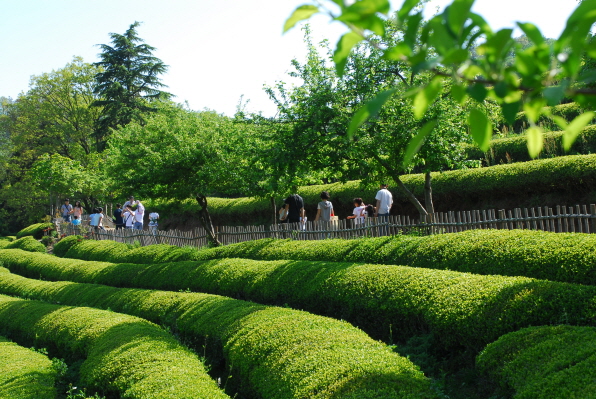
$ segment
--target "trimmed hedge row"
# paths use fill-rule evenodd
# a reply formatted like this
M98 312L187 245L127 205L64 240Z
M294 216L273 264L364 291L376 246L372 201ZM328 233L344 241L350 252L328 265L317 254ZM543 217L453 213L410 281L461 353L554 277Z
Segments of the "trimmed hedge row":
M503 164L515 162L524 162L532 160L529 155L527 145L527 138L524 134L514 137L495 139L491 141L489 150L483 153L476 145L466 145L467 159L482 159L486 164L491 165ZM540 155L541 158L548 158L562 156L568 154L591 154L596 153L596 125L591 125L583 129L575 142L569 152L565 152L562 146L561 137L564 133L561 131L549 132L544 134L544 148Z
M26 236L13 241L0 240L0 249L12 249L16 248L31 252L39 252L46 253L46 247L40 242L34 238L30 236Z
M488 374L504 387L513 390L515 399L568 399L572 398L583 399L596 398L596 328L561 325L552 327L532 327L504 335L495 342L487 346L477 358L477 367Z
M424 268L456 271L487 275L522 276L555 281L596 285L596 235L589 234L561 233L521 230L471 230L463 232L420 237L400 236L347 240L338 239L314 241L265 239L201 250L164 245L155 245L130 249L127 245L108 241L82 241L73 246L69 245L76 240L57 244L54 251L64 253L69 257L87 260L103 260L116 263L141 263L146 264L194 260L205 260L227 258L246 258L258 260L280 260L284 259L339 262L340 261L403 265Z
M577 103L567 103L549 107L548 107L553 115L560 116L568 122L570 122L582 113L584 112L581 106ZM529 127L529 121L525 113L523 111L516 114L516 119L513 126L513 130L519 134ZM537 122L537 124L547 127L556 125L550 118L545 115L542 115Z
M82 307L66 307L0 295L0 330L8 336L42 346L74 360L85 359L80 368L80 380L83 385L104 394L114 394L124 398L189 398L228 398L208 375L198 357L180 345L175 338L154 324L139 318L107 311ZM10 275L5 270L0 272L3 282Z
M44 231L48 229L54 229L54 223L37 223L26 227L17 233L16 238L21 238L27 236L32 236L36 239L40 239L44 236Z
M503 199L531 197L539 195L568 194L574 198L591 193L596 185L596 155L572 155L526 162L514 163L475 169L458 170L433 173L433 197L439 211L461 209L461 204L475 205L484 201L488 203ZM302 187L297 191L304 199L308 218L314 218L321 191L329 191L337 215L343 218L351 214L353 210L353 198L360 197L367 203L373 203L378 187L361 187L359 181L352 181L345 183L339 183ZM272 215L271 205L269 199L242 198L234 199L209 198L209 209L215 224L224 225L255 223L270 223ZM182 201L174 203L152 203L151 207L156 209L167 218L169 214L197 215L199 206L191 201ZM424 198L424 175L420 174L401 175L402 182L419 198ZM391 189L394 199L392 213L397 214L414 208L407 199L392 186ZM283 200L279 198L276 205L281 206Z
M405 338L432 331L444 348L468 347L478 351L504 334L532 325L558 324L565 321L577 325L596 325L596 287L516 277L486 276L456 272L398 266L302 261L259 261L244 259L228 259L199 262L177 262L151 265L115 264L56 258L48 255L12 250L0 250L0 261L14 272L36 278L40 276L52 280L65 279L83 282L93 282L116 286L129 286L169 290L187 289L238 297L262 303L282 304L349 321L363 329L376 338L389 341L393 338Z
M55 381L57 376L57 371L47 356L29 349L20 346L0 336L0 398L39 399L52 399L56 397Z
M0 292L69 304L86 304L129 313L176 328L185 336L192 336L203 345L206 336L218 340L229 365L233 366L234 381L237 372L243 385L238 388L249 396L269 399L284 398L434 398L429 381L409 360L394 353L386 346L373 340L361 331L344 322L289 309L270 307L213 295L116 288L98 285L32 280L4 272L0 281ZM45 255L39 259L39 270L46 269L43 265L51 259L61 263L73 262ZM21 251L11 250L15 256L26 255ZM95 265L85 264L92 269Z

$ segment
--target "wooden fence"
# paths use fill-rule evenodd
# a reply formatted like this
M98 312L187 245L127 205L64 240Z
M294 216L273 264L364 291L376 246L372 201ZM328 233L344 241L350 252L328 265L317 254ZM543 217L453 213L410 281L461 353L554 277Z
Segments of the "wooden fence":
M571 207L564 206L527 208L508 210L484 210L438 213L428 216L424 222L405 216L390 216L386 218L368 218L358 225L352 220L340 220L329 222L285 223L267 226L216 227L216 235L221 244L230 244L265 238L289 238L297 240L317 240L331 238L349 239L367 236L374 237L387 235L408 234L426 235L458 232L475 229L517 229L540 230L552 232L596 233L596 204ZM154 244L168 244L172 245L202 247L208 244L206 230L199 228L189 231L170 230L166 231L158 231L123 229L117 230L109 228L95 232L91 230L86 220L81 227L76 227L69 223L60 223L57 219L57 226L59 233L68 235L81 234L97 240L110 240L130 244L137 242L142 246Z

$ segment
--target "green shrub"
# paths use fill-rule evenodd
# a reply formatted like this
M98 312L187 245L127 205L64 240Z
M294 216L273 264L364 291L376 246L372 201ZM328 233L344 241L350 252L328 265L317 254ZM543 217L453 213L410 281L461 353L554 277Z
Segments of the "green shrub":
M198 262L178 262L152 265L114 264L66 259L15 250L0 250L0 261L12 271L34 278L41 276L50 280L66 280L101 283L113 286L137 287L170 290L188 289L246 299L261 303L288 305L315 313L349 321L375 337L388 342L392 339L403 339L431 331L438 339L438 344L448 349L466 347L479 350L502 335L532 325L545 325L566 322L579 325L596 325L596 287L516 277L486 276L458 272L385 265L369 265L333 262L291 261L259 261L244 259L227 259Z
M55 227L53 223L37 223L39 224L34 224L27 227L23 229L17 233L16 238L21 238L27 236L32 236L36 239L40 240L43 236L45 231L50 230L54 230L54 226Z
M143 319L92 308L59 306L35 301L16 299L0 294L0 331L20 341L27 341L56 352L74 361L84 359L80 369L80 382L91 389L125 398L228 398L207 374L203 365L196 355L185 349L169 334L159 327ZM9 273L3 272L3 279Z
M495 139L491 141L489 149L486 153L481 151L476 145L466 145L467 159L482 159L486 165L495 165L516 162L524 162L532 160L529 155L527 147L527 138L524 134L514 137ZM590 125L583 129L582 133L578 137L569 152L565 152L562 146L561 136L563 135L563 131L549 132L544 134L544 147L539 157L542 158L549 158L572 154L591 154L596 153L596 125Z
M0 248L9 249L16 248L31 252L39 252L46 253L46 247L41 243L37 240L31 236L25 236L23 237L11 242L7 242L4 246L4 242L0 241Z
M45 355L20 346L0 336L0 398L39 399L52 399L56 397L56 391L54 387L57 373L52 363Z
M543 399L596 398L596 328L561 325L552 327L532 327L504 335L495 342L487 346L477 359L478 368L486 373L504 387L513 390L515 399Z
M464 232L418 237L400 236L346 240L339 239L314 241L263 239L198 251L173 246L155 245L129 250L126 245L105 241L84 241L73 247L66 255L73 258L88 260L102 260L118 263L161 263L169 261L204 260L226 258L247 258L259 260L279 260L283 259L339 262L343 261L403 265L424 268L459 271L487 275L522 276L555 281L596 285L596 234L561 233L521 230L472 230Z
M582 113L584 112L580 105L576 103L569 103L565 104L560 104L552 107L548 107L553 115L560 116L568 122L570 122ZM530 125L525 112L520 112L516 115L516 119L512 127L514 132L520 133L527 129ZM537 122L537 124L545 129L550 130L551 128L558 127L547 115L542 115Z
M557 194L577 198L593 192L596 185L596 155L573 155L525 162L521 162L474 169L466 169L432 173L433 201L444 210L461 209L462 204L469 204L477 209L498 200L509 200L513 198L520 198L520 202L527 197ZM314 218L321 191L329 191L337 215L343 218L353 212L353 198L360 197L367 203L373 203L379 186L362 187L359 181L350 181L346 183L339 183L301 187L297 192L305 199L305 209L309 218ZM224 225L256 223L269 224L271 220L271 206L269 199L225 199L209 198L209 209L215 224ZM401 175L402 182L419 198L424 198L424 175L420 174ZM391 187L394 199L394 213L410 209L414 210L407 198L396 189ZM184 213L187 219L198 213L198 206L189 201L175 205L184 210L173 212L179 214ZM160 212L166 218L168 213L167 204L162 204ZM278 207L284 200L280 198L277 202Z
M71 247L83 240L83 236L76 235L72 236L68 236L63 238L53 246L53 254L57 256L64 256Z
M74 305L85 304L130 313L176 329L182 336L191 336L202 345L214 346L205 342L206 337L216 340L232 370L233 378L247 397L275 399L286 398L379 398L435 398L430 388L430 382L409 360L396 354L388 347L373 340L361 331L347 323L290 309L270 307L214 295L115 288L97 285L33 280L14 275L0 269L0 292ZM65 264L74 261L46 256L44 258Z

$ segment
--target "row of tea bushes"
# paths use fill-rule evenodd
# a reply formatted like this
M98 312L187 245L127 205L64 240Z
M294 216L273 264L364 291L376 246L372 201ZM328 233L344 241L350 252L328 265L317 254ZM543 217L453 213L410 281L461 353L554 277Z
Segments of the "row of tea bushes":
M55 382L57 375L57 371L48 357L42 354L20 346L0 336L0 398L39 399L54 399L56 396Z
M454 210L461 209L461 204L477 204L492 203L500 199L520 198L544 195L550 195L554 192L576 198L591 192L596 185L596 155L572 155L473 169L466 169L432 173L433 196L435 203L441 204L443 210ZM373 203L379 185L362 187L359 181L349 181L345 183L338 183L300 187L296 192L304 198L307 217L314 218L321 191L329 191L337 215L344 217L350 215L353 209L353 198L360 197L367 203ZM270 223L273 213L269 199L243 198L230 199L210 198L209 209L215 224L222 225L253 224L257 222L265 224ZM198 205L192 201L183 202L176 201L169 203L152 203L150 209L156 209L166 217L171 214L182 215L197 215ZM424 186L425 178L423 174L400 175L403 183L419 198L424 198ZM395 188L393 182L389 181L390 187L394 197L394 213L402 207L410 209L411 205L405 196ZM284 199L278 198L276 202L278 207L282 205Z
M486 276L456 272L398 266L306 261L259 261L244 259L228 259L193 262L177 262L151 265L115 264L67 259L16 250L0 250L0 262L13 271L34 278L41 276L46 279L101 283L116 286L126 286L170 290L193 290L242 298L262 303L283 304L340 319L347 320L365 330L374 337L389 341L393 338L404 338L432 331L444 347L468 347L479 350L502 335L532 325L558 324L562 322L579 325L596 325L596 287L531 279L523 277Z
M21 238L27 236L31 236L36 239L41 239L43 236L45 231L50 230L54 230L55 227L53 223L37 223L26 227L17 233L16 238Z
M273 399L290 398L380 398L435 398L429 380L408 360L391 351L389 347L373 340L363 332L344 322L290 309L270 307L214 295L116 288L98 285L32 280L5 272L0 280L0 292L74 305L84 304L133 314L176 329L182 336L191 337L204 346L206 337L216 341L207 346L222 348L226 363L232 366L233 380L241 384L238 389L249 397ZM63 263L74 262L45 255L39 265L39 270L52 259ZM78 260L82 271L87 265Z
M561 326L533 327L504 335L495 342L487 346L477 359L477 366L506 389L513 391L516 399L559 399L579 398L583 399L596 398L596 329L588 327Z
M54 247L54 253L84 260L103 260L116 263L158 263L191 260L202 260L228 258L247 258L259 260L273 260L290 259L295 260L364 262L368 263L406 265L415 267L457 271L488 275L521 276L556 281L596 285L596 234L558 233L521 230L471 230L464 232L420 237L408 236L399 236L352 240L329 240L311 241L263 239L198 251L194 249L165 245L153 245L145 247L132 248L124 244L108 241L81 240L75 237L65 238Z
M49 351L73 361L84 360L80 368L80 381L83 386L101 393L126 398L177 398L228 398L208 375L204 366L196 355L181 346L175 338L156 325L145 320L130 316L92 308L59 306L41 302L13 298L0 294L0 332L20 342L24 341L39 347L47 347ZM5 269L0 272L2 282L8 274Z
M495 165L516 162L525 162L533 160L529 155L527 145L527 138L524 134L519 136L495 139L490 142L490 146L487 152L484 152L475 145L470 144L465 146L468 159L483 159L487 165ZM584 128L568 152L563 149L562 142L563 131L548 132L544 134L544 147L539 157L543 158L547 158L573 154L591 154L596 153L596 125L591 125Z
M46 253L46 247L40 242L31 236L25 236L17 240L12 241L4 240L0 240L0 249L20 249L31 252L39 252Z

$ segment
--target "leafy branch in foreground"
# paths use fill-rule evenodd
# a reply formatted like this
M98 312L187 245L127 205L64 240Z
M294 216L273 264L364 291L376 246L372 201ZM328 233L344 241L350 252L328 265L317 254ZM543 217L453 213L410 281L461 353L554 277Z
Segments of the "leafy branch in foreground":
M542 115L550 116L564 131L563 142L565 150L569 150L580 130L594 118L595 113L591 111L583 113L569 123L551 114L548 106L559 104L563 99L575 101L588 109L596 106L596 71L584 67L594 63L596 56L596 42L590 32L596 20L596 0L583 0L569 18L559 38L551 42L546 40L537 26L526 22L516 23L530 41L530 46L522 48L512 36L513 29L509 28L493 31L482 16L471 11L474 0L455 0L441 13L428 20L423 19L424 0L405 0L400 9L391 13L389 0L358 0L348 6L344 0L327 1L329 7L318 1L313 4L299 6L284 24L284 32L318 13L326 13L350 29L338 41L333 58L338 74L342 75L352 48L364 40L381 48L387 60L407 63L415 74L428 72L435 76L429 82L402 95L412 98L416 118L421 119L429 107L437 98L443 86L449 83L452 97L462 104L470 97L478 103L478 108L471 111L468 120L473 139L483 151L487 150L494 129L481 106L486 98L498 102L506 121L512 125L519 110L525 111L530 123L528 134L528 150L532 157L538 156L542 147L542 130L536 123ZM355 115L349 129L349 134L354 134L367 119L375 117L385 103L397 91L382 91ZM404 33L399 41L389 44L384 21L392 17ZM414 154L419 147L415 142L410 147ZM508 62L513 52L513 62Z

